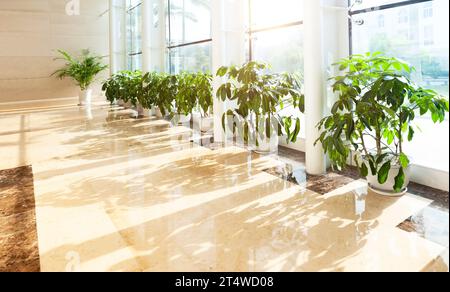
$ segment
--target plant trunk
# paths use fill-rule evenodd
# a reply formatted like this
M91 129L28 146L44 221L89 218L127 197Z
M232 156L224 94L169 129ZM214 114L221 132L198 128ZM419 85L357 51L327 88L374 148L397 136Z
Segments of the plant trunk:
M380 156L382 155L382 147L381 138L382 140L381 134L379 130L377 130L376 135L376 141L377 155Z

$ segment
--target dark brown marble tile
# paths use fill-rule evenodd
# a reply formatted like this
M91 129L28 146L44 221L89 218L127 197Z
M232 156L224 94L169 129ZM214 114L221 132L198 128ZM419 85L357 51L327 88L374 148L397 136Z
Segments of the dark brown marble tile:
M441 245L449 248L449 212L436 208L429 206L418 213L412 216L400 224L398 227L399 228L407 232L414 232L418 234L422 237Z
M275 176L279 178L295 184L302 185L306 183L306 174L304 170L305 169L300 169L294 170L291 164L286 164L283 166L272 168L265 170L265 172Z
M446 251L428 267L424 271L437 271L448 270L449 266L449 211L431 205L418 213L412 216L397 226L400 229L410 233L416 233L421 237L447 248Z
M412 194L420 196L428 199L433 200L432 206L438 208L449 211L449 192L444 191L432 188L415 183L411 183L408 187L409 192Z
M285 147L280 146L278 151L278 155L281 157L287 158L296 162L304 164L306 160L306 156L304 152L302 152Z
M30 166L7 170L0 170L0 272L36 272L40 270L38 243L36 224L34 192L32 168Z
M307 175L307 188L310 190L323 195L333 191L346 185L354 181L354 179L349 177L345 176L332 172L323 175L317 176Z

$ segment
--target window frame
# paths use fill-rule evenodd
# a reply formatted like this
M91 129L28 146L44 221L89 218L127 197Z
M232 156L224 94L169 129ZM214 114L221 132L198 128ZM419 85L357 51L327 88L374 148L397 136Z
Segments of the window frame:
M127 44L126 49L126 54L127 58L126 63L127 70L131 68L131 71L136 70L137 70L137 68L133 68L133 66L130 67L130 60L137 56L142 56L143 52L142 53L142 49L138 51L128 51L128 45L129 45L134 48L133 43L133 37L131 37L131 44ZM129 16L129 23L127 19L127 25L131 25L131 14L136 11L140 6L141 8L143 3L141 0L139 3L133 6L127 7L126 8L126 14L128 18ZM127 34L126 39L128 42L128 36ZM127 29L125 33L128 33Z
M292 22L288 22L281 24L253 29L252 26L253 11L252 10L252 1L255 1L253 0L248 0L248 29L246 33L246 34L248 38L248 61L255 61L254 58L254 46L253 41L254 35L263 32L269 32L279 30L285 28L289 28L297 26L301 27L304 23L304 21L302 20Z
M176 44L172 44L172 34L171 13L171 1L173 0L167 0L166 4L167 6L167 37L166 44L167 54L168 70L171 75L172 73L173 75L171 63L172 65L172 56L171 51L180 48L198 45L208 43L212 43L213 40L212 37L195 41L183 43Z
M349 28L349 52L351 56L354 50L353 49L353 35L354 17L358 15L362 14L391 9L403 7L409 7L407 6L423 3L427 3L435 0L409 0L403 1L387 4L369 7L369 8L354 10L350 9L355 5L352 4L353 0L348 0L349 14L349 18L348 22Z
M349 53L351 56L354 52L353 41L353 27L358 22L354 18L355 16L378 11L391 9L424 3L431 3L436 0L411 0L394 3L387 4L383 5L375 6L369 8L351 11L353 0L348 0L349 14L348 26L349 28ZM422 172L425 170L430 170L438 172L439 178L440 180L444 180L448 175L448 171L440 168L436 168L427 164L423 164L423 161L413 164L414 168L414 172ZM426 181L426 177L418 173L412 175L412 179L418 181L416 182ZM440 183L431 183L431 186L441 188Z

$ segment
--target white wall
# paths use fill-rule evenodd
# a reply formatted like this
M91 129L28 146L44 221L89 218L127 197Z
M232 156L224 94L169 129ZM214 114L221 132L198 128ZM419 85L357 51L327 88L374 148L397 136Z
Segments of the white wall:
M80 0L80 14L72 16L66 15L66 5L70 0L0 0L0 108L4 108L12 102L21 102L25 105L28 101L62 99L76 96L78 91L71 80L62 81L49 77L61 64L53 60L56 55L55 50L60 48L75 53L87 48L98 54L107 56L109 52L108 19L108 0ZM107 57L104 63L108 63Z

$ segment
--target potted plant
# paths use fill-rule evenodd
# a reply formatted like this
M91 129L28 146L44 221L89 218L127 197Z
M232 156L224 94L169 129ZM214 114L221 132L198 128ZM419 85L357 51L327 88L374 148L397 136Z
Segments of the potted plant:
M223 101L227 99L236 103L236 107L227 111L222 118L223 128L230 127L234 133L238 132L245 143L250 144L256 152L265 154L277 151L278 147L278 136L286 135L287 142L296 142L300 129L300 118L293 115L282 115L284 109L290 108L299 113L304 111L304 97L301 91L301 84L299 75L289 73L275 74L267 73L269 65L251 61L240 67L223 67L218 70L217 77L228 77L228 82L221 85L217 92L217 97Z
M107 68L108 66L101 63L103 57L92 55L89 50L83 50L81 56L78 58L72 57L68 52L61 50L57 50L62 56L54 60L63 60L66 62L65 66L52 74L53 77L55 75L61 79L69 77L76 81L78 86L80 87L79 98L79 105L90 105L92 97L92 91L91 86L94 82L96 76Z
M148 72L143 76L142 81L142 92L139 97L139 102L144 109L148 110L155 109L155 113L159 118L163 117L159 109L157 111L159 113L156 113L156 105L158 100L159 91L159 87L162 79L162 75L156 72Z
M190 118L189 116L193 116L193 121L199 126L201 130L206 131L212 128L212 119L207 118L211 110L213 103L212 87L211 83L212 79L212 75L205 73L188 73L184 72L177 76L178 88L177 95L175 99L177 114L181 116L181 120L185 117L183 122L189 122Z
M103 83L102 89L105 93L106 98L112 104L117 101L121 102L125 108L135 107L138 111L138 115L141 116L144 114L144 108L141 103L144 102L144 98L145 86L144 82L145 76L143 76L141 71L121 71L114 75Z
M194 79L195 89L197 93L197 109L198 117L195 122L196 122L202 132L206 132L210 131L213 127L214 123L214 117L212 116L213 100L212 74L207 73L196 73Z
M316 143L320 142L335 168L341 169L346 167L350 154L355 153L354 160L362 176L367 177L370 188L383 195L396 196L406 193L409 180L410 160L404 150L404 142L413 140L416 129L413 123L417 116L430 114L434 123L443 122L449 109L449 104L447 100L434 91L420 87L410 80L410 76L414 69L408 64L398 59L384 56L380 53L368 53L364 55L354 55L342 60L337 64L343 74L332 79L334 82L332 87L338 98L331 111L331 115L325 118L319 123L318 127L322 132Z
M157 92L157 96L155 96L155 101L156 113L157 117L162 118L174 112L174 101L177 94L178 88L178 80L176 76L164 73L160 73L158 78L158 82L154 87Z

